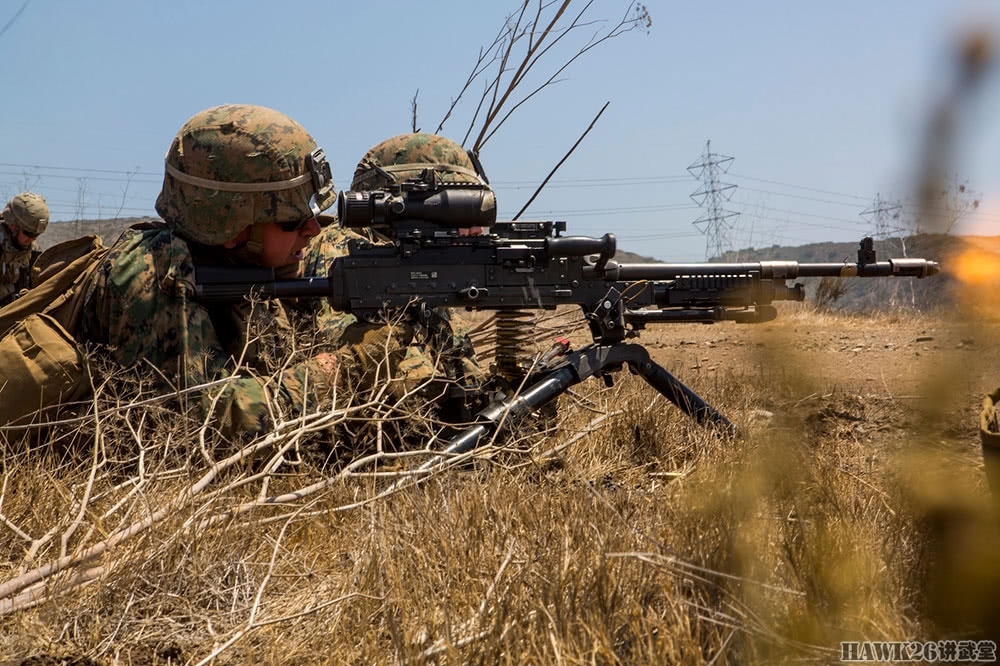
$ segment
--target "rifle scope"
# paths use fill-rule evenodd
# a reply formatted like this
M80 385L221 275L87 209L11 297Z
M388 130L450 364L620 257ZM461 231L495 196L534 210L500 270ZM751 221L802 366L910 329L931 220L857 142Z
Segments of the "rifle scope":
M449 228L488 227L496 221L496 203L494 194L489 189L478 187L444 187L431 192L410 191L394 192L383 190L341 192L338 197L338 216L343 227L360 228L378 225L390 225L402 221L423 221Z

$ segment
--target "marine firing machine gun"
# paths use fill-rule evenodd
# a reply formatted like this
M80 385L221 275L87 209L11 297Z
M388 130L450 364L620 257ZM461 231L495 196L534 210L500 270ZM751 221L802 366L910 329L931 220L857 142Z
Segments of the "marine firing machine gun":
M926 277L940 272L937 262L912 258L876 261L871 238L862 240L857 263L799 263L791 260L742 263L622 264L615 262L616 239L610 232L599 238L564 235L566 222L497 222L494 195L480 184L440 184L430 169L419 177L378 191L341 192L338 201L338 219L345 228L375 228L392 240L387 244L351 240L348 255L335 259L328 276L278 280L268 269L196 268L197 296L204 301L234 301L255 293L260 297L327 297L333 308L370 319L389 309L448 307L496 311L498 332L497 369L523 391L502 393L476 415L473 425L452 438L448 453L462 453L488 440L499 427L550 402L573 385L594 375L611 385L614 373L626 366L699 423L733 429L731 422L657 363L642 345L630 341L648 324L668 323L763 322L776 318L775 300L804 300L804 285L785 281L808 277ZM550 310L569 304L581 307L594 342L572 351L567 343L558 344L524 377L525 367L516 356L525 335L525 311L536 309Z

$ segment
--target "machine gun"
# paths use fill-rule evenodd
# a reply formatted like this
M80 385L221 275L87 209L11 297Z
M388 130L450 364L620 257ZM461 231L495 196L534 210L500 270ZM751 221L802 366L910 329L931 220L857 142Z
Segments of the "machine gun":
M785 281L808 277L926 277L940 272L937 262L911 258L877 261L871 238L862 239L856 263L799 263L791 260L741 263L631 264L615 262L616 240L610 233L598 238L564 235L566 222L497 222L494 194L481 184L440 184L429 169L421 177L377 191L341 192L337 203L340 225L350 228L375 228L391 240L385 244L351 240L347 255L335 259L327 276L277 280L270 269L196 267L197 297L204 302L233 302L253 294L265 298L327 298L335 310L350 312L361 318L374 318L387 309L454 308L495 311L498 321L497 368L513 386L523 385L525 390L502 393L475 417L473 426L452 437L447 453L462 453L489 439L501 425L540 408L573 385L593 376L612 386L613 374L626 366L696 421L732 430L732 423L657 363L640 344L631 342L648 323L764 322L776 318L775 300L804 300L804 285ZM562 305L578 305L582 310L594 341L577 351L560 342L528 371L517 357L526 309L555 309Z

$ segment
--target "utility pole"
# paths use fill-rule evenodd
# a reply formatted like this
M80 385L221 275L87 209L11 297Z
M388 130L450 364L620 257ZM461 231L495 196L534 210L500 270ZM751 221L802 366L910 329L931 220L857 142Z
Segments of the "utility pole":
M859 214L874 226L873 237L879 240L885 240L893 233L903 232L904 228L899 223L902 205L897 201L891 202L883 200L879 192L870 207Z
M701 181L701 187L690 196L698 206L704 208L703 214L692 223L706 236L706 260L716 257L721 257L728 248L729 242L728 230L733 228L737 212L723 208L723 204L731 199L736 185L719 182L719 175L727 172L734 158L710 152L710 139L701 157L686 169L696 178Z

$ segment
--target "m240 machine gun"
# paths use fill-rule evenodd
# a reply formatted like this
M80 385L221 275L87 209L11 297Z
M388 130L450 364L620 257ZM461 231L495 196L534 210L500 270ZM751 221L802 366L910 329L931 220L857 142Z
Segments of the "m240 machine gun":
M631 341L649 324L669 323L762 322L776 318L775 300L804 300L804 285L786 281L808 277L927 277L940 272L937 262L912 258L877 261L871 238L862 239L856 263L799 263L791 260L738 263L615 263L616 239L610 232L599 238L564 235L566 222L497 221L494 193L479 184L439 184L429 169L419 178L376 191L341 192L338 202L339 223L346 228L375 228L392 242L350 241L348 254L335 259L327 276L277 280L270 269L196 268L197 296L204 301L234 301L254 294L266 298L327 298L334 309L373 319L388 309L448 307L496 311L498 331L497 367L520 391L503 393L476 415L473 425L454 436L446 452L463 453L490 439L499 427L548 403L571 386L593 376L611 385L613 374L626 366L699 423L733 429L729 420L652 359L644 346ZM571 350L567 342L558 344L526 375L516 356L523 334L524 312L535 309L551 310L567 304L580 306L594 341L579 350Z

